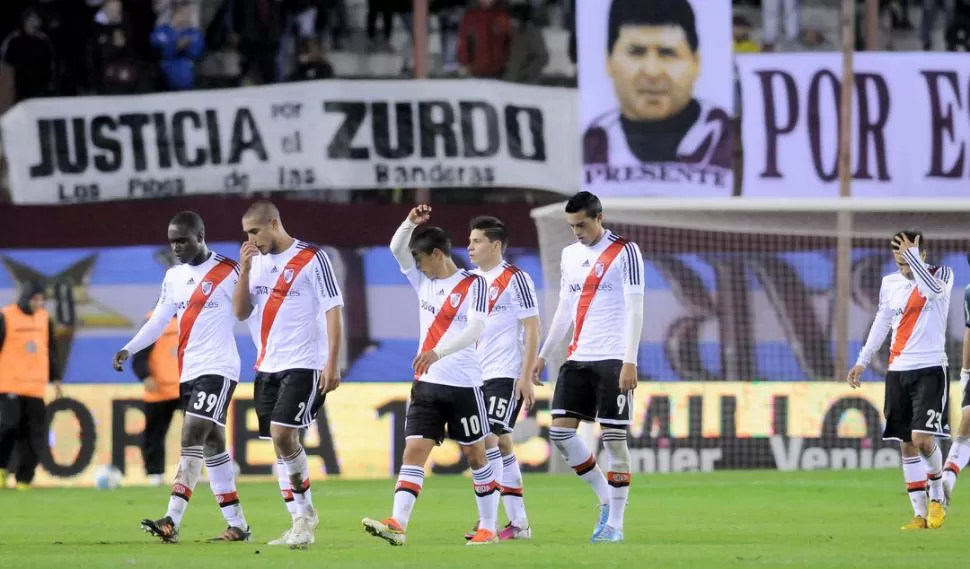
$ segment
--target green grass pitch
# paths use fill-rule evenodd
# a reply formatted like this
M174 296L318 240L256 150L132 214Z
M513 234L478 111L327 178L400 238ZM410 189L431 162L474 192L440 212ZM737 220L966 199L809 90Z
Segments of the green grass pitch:
M463 536L477 518L470 478L429 476L415 510L405 548L394 548L362 532L360 521L365 516L383 518L389 514L393 481L315 481L313 498L321 517L315 544L303 552L264 545L288 527L288 517L273 482L240 486L240 495L255 538L252 544L211 544L203 542L225 527L206 483L200 483L185 518L179 545L162 545L139 529L140 519L162 517L167 501L167 488L124 488L113 491L85 489L0 490L0 566L6 569L83 567L88 568L240 569L244 567L356 569L375 567L411 569L543 567L650 568L790 567L821 568L911 568L918 565L959 566L967 559L966 536L970 527L970 488L958 488L946 523L942 529L904 532L897 529L912 516L900 471L870 470L795 472L757 471L634 476L623 544L588 544L596 513L592 493L582 481L571 475L528 475L525 481L525 497L535 536L532 541L507 542L485 547L465 547Z

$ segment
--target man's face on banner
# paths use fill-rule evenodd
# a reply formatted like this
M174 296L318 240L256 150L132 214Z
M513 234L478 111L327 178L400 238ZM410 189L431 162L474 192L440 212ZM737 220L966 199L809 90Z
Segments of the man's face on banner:
M683 110L691 100L693 89L700 67L700 56L691 50L684 29L678 26L630 26L622 26L607 63L607 72L613 80L615 91L623 114L628 120L653 121L665 119Z

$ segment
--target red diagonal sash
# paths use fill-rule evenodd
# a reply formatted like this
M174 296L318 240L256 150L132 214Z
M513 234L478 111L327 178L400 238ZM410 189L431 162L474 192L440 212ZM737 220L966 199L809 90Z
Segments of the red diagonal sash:
M195 288L179 321L179 326L177 356L179 375L182 371L184 355L192 329L204 306L209 295L216 290L223 280L233 272L235 264L228 261L219 261L214 267L209 270ZM208 289L204 291L206 283L210 283Z
M268 336L283 302L287 297L289 291L301 271L315 256L319 249L309 247L298 252L286 265L277 280L270 294L263 311L260 333L260 352L255 364L257 371L265 355L267 347ZM289 279L286 278L289 273Z
M598 258L591 269L584 283L580 298L578 303L573 336L572 340L567 350L567 359L576 350L585 319L601 282L605 276L612 263L617 257L627 243L625 239L619 238L608 246Z
M496 278L489 290L489 297L487 314L490 314L498 300L504 292L514 275L519 272L518 268L513 266L509 266Z
M472 284L477 278L473 275L469 275L461 280L446 297L430 326L423 342L419 353L424 353L434 349L451 326ZM459 295L457 301L451 301L455 295ZM415 373L416 381L420 376Z

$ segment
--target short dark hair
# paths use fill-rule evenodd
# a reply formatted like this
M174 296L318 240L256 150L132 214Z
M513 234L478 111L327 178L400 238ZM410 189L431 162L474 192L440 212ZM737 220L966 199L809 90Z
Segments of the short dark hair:
M585 211L588 218L596 218L603 210L602 205L598 197L590 192L586 191L581 191L570 198L567 202L565 208L565 213L577 213L581 211Z
M688 0L613 0L610 8L608 20L608 38L607 53L611 54L620 34L620 28L627 25L644 26L673 26L682 28L692 52L697 52L699 45L699 39L696 26L696 18L693 8Z
M205 228L202 218L195 211L181 211L171 218L169 225L177 226L197 235L200 239L204 238Z
M470 230L481 230L489 241L500 241L504 249L508 245L509 233L504 223L499 219L493 216L484 215L473 218L470 223Z
M925 239L922 232L916 229L905 229L894 233L893 240L900 236L905 236L910 241L916 243L917 238L919 239L918 250L922 252L925 248Z
M451 256L451 240L447 233L439 227L429 226L418 231L413 234L410 243L410 249L413 256L419 253L428 255L432 254L435 249L441 250L447 256Z
M253 203L247 210L242 218L251 218L256 220L261 224L268 224L274 219L281 220L280 212L276 206L270 200L260 200Z

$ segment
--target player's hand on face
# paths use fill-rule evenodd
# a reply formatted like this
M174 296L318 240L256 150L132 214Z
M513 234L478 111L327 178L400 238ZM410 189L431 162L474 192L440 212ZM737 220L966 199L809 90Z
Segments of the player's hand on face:
M525 375L517 380L515 388L516 397L522 399L522 407L527 411L531 409L534 404L535 400L533 377Z
M637 388L637 369L634 364L624 363L622 366L619 379L619 388L621 392L625 392Z
M541 379L541 375L546 363L544 358L539 357L536 361L532 371L532 380L534 385L541 386L542 384Z
M440 358L433 350L429 350L418 355L413 362L413 370L419 375L425 374L433 363L437 362Z
M127 350L120 350L114 355L112 364L114 369L119 372L122 371L124 362L128 359L130 355Z
M337 365L328 362L321 374L321 392L324 394L328 393L338 388L340 384L340 372Z
M409 221L417 225L427 222L430 218L431 212L431 206L424 204L420 204L411 210L408 216Z
M248 240L241 245L240 252L240 262L243 269L248 270L251 266L253 257L259 254L259 251L253 243Z
M915 242L909 240L907 236L903 234L901 234L894 237L892 241L892 246L894 250L903 251L915 246L918 247L920 241L919 236L916 237Z
M849 371L846 380L853 389L861 387L861 378L864 371L864 367L860 365L854 365Z

